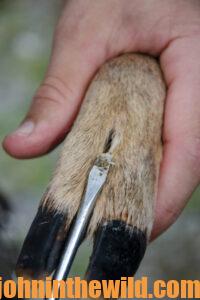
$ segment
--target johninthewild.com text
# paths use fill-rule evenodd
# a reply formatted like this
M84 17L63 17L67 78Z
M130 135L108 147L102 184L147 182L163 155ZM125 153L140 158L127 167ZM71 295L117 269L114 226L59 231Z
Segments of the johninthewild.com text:
M150 299L154 298L163 299L167 297L172 299L176 298L199 299L200 297L200 280L168 280L170 281L158 280L154 281L150 289L147 276L140 279L136 279L132 277L123 277L119 280L104 280L100 281L96 280L92 280L89 282L79 277L69 278L65 281L52 280L52 278L47 276L45 280L30 280L19 277L15 280L3 280L0 276L0 299L4 297L11 299L13 298L24 299L52 298L51 297L64 299L65 298L80 298L84 299L91 298L96 299L101 298L131 298Z

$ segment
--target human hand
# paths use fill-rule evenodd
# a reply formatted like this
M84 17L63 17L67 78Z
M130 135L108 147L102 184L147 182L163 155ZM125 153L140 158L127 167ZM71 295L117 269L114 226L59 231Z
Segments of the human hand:
M148 1L142 0L109 0L95 1L67 0L55 32L52 54L45 78L35 95L29 111L24 121L19 129L6 137L3 144L6 151L11 155L18 158L30 158L44 154L54 147L63 139L74 120L88 84L100 65L110 58L126 52L142 52L159 57L161 66L168 89L165 109L163 135L164 149L164 154L159 181L158 197L156 204L155 224L153 229L152 238L160 234L174 222L184 207L189 197L200 180L200 107L199 103L200 87L200 63L199 59L200 47L200 0L170 0L166 1L152 0Z

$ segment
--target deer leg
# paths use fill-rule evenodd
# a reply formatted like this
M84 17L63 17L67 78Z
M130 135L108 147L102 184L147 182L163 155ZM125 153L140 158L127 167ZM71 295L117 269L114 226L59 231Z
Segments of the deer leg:
M126 54L109 61L99 70L88 89L78 116L64 143L61 155L55 173L43 198L40 207L23 246L17 265L16 271L17 275L32 278L42 278L51 274L56 268L73 221L76 217L85 188L88 174L97 157L103 153L107 152L112 156L113 166L109 172L108 177L95 205L85 236L94 237L94 246L87 273L88 280L95 279L115 279L124 276L130 276L135 273L144 254L151 231L153 219L154 200L156 196L156 189L162 152L161 134L163 109L165 96L165 87L157 60L144 55L134 54Z

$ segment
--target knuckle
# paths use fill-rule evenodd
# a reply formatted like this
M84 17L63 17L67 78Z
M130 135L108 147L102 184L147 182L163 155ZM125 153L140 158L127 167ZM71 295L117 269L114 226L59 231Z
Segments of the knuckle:
M65 84L60 78L53 76L48 76L44 81L37 91L34 97L34 101L40 101L42 98L42 102L43 101L51 102L58 105L62 105L66 100L72 92Z

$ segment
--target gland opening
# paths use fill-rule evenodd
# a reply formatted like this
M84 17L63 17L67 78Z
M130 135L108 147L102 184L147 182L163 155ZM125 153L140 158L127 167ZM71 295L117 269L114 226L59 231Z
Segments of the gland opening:
M104 145L103 152L105 153L109 152L110 148L111 148L114 137L115 134L114 129L111 129Z

